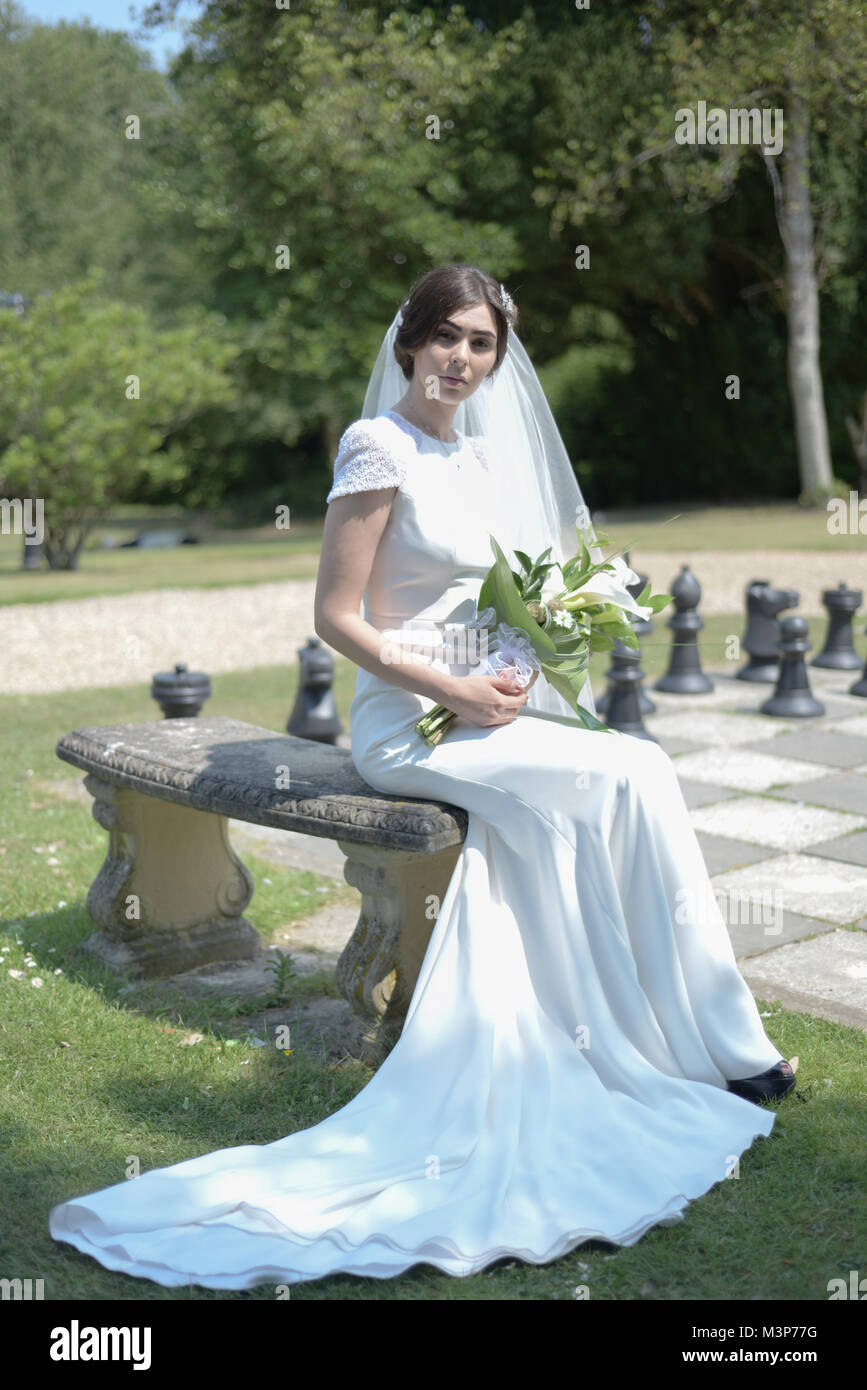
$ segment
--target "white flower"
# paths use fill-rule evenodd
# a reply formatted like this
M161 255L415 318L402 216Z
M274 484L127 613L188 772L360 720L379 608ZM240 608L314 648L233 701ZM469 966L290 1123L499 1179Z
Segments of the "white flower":
M31 982L32 986L39 988L43 987L43 981L41 977L32 977Z
M559 564L555 564L548 574L543 584L540 595L541 602L547 604L565 589L565 582Z
M602 571L594 575L575 591L588 598L611 603L642 619L652 617L653 609L646 605L638 605L626 586L639 582L639 576L618 555L608 562L614 566L614 573Z

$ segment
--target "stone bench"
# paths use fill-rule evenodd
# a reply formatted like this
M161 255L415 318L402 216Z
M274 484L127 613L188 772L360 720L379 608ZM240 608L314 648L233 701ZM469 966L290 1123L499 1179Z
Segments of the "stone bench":
M99 929L82 946L110 968L139 977L167 976L210 963L254 958L264 952L259 933L243 915L253 894L252 877L229 843L228 818L334 839L346 855L344 876L361 894L360 919L335 968L338 987L359 1014L402 1024L432 931L431 894L441 904L467 831L467 811L447 804L403 799L373 790L357 773L348 750L264 729L227 717L197 717L75 729L58 740L56 755L85 771L84 785L94 798L93 816L109 833L108 855L87 896L87 910Z

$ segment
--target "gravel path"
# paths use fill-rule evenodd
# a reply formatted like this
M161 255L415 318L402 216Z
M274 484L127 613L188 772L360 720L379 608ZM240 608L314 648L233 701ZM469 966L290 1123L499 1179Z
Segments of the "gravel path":
M40 693L150 681L157 671L171 671L179 660L212 676L223 672L284 663L294 669L298 651L313 635L314 581L288 581L205 589L171 589L35 604L12 605L2 609L3 638L0 659L0 693Z
M172 670L176 661L211 674L283 663L294 669L298 651L314 633L312 616L315 581L296 580L210 589L173 589L37 604L10 605L2 609L2 645L0 649L0 693L44 693L70 689L149 682L156 671ZM791 551L764 555L747 552L703 551L653 552L634 549L630 563L649 576L654 590L668 592L681 564L688 563L702 586L701 615L742 614L745 584L757 577L800 590L800 612L807 617L822 616L821 591L845 581L849 586L867 591L867 554ZM855 630L862 633L867 616L862 609Z
M764 579L781 588L793 588L801 594L797 612L807 617L827 616L821 601L822 590L837 588L842 582L867 594L867 549L863 552L801 551L743 552L718 551L630 552L631 565L650 577L653 591L668 592L683 563L688 563L703 589L699 610L702 615L745 614L745 588L754 579ZM861 631L867 618L867 612L862 608L856 620L856 631Z

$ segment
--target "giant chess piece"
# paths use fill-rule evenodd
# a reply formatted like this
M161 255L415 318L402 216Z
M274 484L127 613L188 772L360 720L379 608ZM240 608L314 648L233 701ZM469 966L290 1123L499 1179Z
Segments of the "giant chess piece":
M189 672L186 663L176 661L173 672L158 672L153 675L150 691L151 696L160 706L166 719L195 717L212 693L210 679L206 672Z
M859 669L862 661L855 651L852 628L853 617L863 600L863 591L849 589L844 581L835 589L823 591L822 601L829 614L829 624L824 647L820 653L812 659L810 665L841 670Z
M336 706L333 689L335 671L333 657L317 636L308 636L305 647L297 649L300 668L295 702L286 724L286 731L293 735L321 743L335 745L338 738L344 731Z
M645 676L640 663L640 652L637 651L638 661L638 696L641 715L656 713L656 705L645 691L643 683ZM630 615L630 623L637 637L643 637L654 630L653 622L649 619L643 619ZM648 581L649 577L636 571L638 578L637 582L627 585L627 590L636 601ZM603 715L608 706L610 688L607 688L596 702L597 712ZM629 551L624 552L624 562L629 564Z
M608 685L602 700L605 707L604 722L611 728L649 741L658 742L643 724L640 698L642 677L639 652L617 638L611 651L611 665L606 673ZM601 711L601 704L597 704L597 709Z
M654 624L652 620L633 617L631 620L634 631L639 638L646 637L654 631ZM636 601L650 577L638 571L634 571L638 576L637 581L626 586L627 590ZM629 550L624 553L624 562L629 566ZM646 710L643 712L652 712Z
M774 694L760 705L760 712L777 717L808 717L825 714L825 706L813 697L809 685L805 656L812 646L808 637L808 625L805 619L798 615L792 615L780 621L780 639L776 647L781 657L780 670Z
M683 564L680 573L670 585L677 612L666 622L672 631L673 641L668 671L654 683L653 689L682 694L703 693L713 691L713 682L701 669L697 637L704 624L696 610L701 596L701 586L687 564Z
M867 661L865 661L864 669L861 677L849 689L849 693L856 696L867 698ZM867 629L864 634L867 635Z
M778 614L783 610L797 606L800 597L797 591L777 589L765 579L754 579L746 588L747 614L747 628L742 645L749 654L748 662L736 674L737 679L759 682L775 682L779 673L779 657L776 646L779 639Z

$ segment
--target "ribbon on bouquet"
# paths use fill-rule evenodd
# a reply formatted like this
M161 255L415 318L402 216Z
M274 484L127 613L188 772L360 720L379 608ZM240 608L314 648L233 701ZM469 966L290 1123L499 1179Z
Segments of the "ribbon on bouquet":
M469 629L484 630L486 634L486 652L483 664L480 668L480 673L502 676L514 680L522 689L528 686L535 672L541 671L541 667L526 630L500 622L494 630L493 625L496 621L496 613L493 607L488 607L465 625ZM491 645L495 646L493 651L487 650ZM493 629L493 638L487 635Z
M409 649L416 653L424 652L431 661L438 660L450 665L469 666L475 673L497 675L512 679L523 689L529 684L534 673L542 669L525 630L501 623L494 627L497 618L493 608L487 608L474 619L464 623L442 620L418 620L397 628L378 629L386 641L383 658L388 661L388 648L391 643L401 651Z

